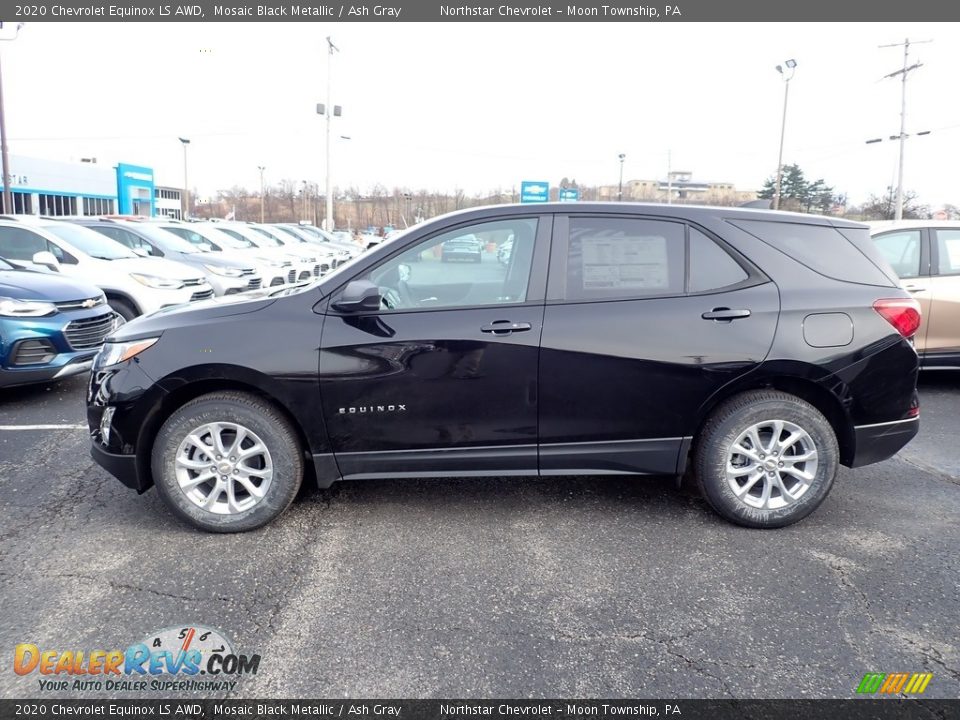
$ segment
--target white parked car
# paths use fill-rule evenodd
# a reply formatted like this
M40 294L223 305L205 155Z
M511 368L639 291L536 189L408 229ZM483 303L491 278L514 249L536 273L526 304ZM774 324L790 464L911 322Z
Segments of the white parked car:
M0 255L23 266L42 267L95 285L103 290L111 307L126 320L167 307L213 297L215 293L202 274L186 265L161 258L140 256L128 248L90 229L58 221L24 216L14 221L0 219Z
M156 226L174 234L203 250L219 253L227 257L251 262L259 275L263 278L262 287L276 287L297 281L297 270L292 259L279 257L275 254L261 251L256 245L244 239L238 239L220 231L214 226L196 223L178 223L157 223Z
M316 253L304 252L297 252L296 248L283 246L279 241L254 230L247 225L238 223L217 222L208 224L223 233L240 240L247 240L269 256L291 260L296 268L295 282L306 281L320 275L320 263Z

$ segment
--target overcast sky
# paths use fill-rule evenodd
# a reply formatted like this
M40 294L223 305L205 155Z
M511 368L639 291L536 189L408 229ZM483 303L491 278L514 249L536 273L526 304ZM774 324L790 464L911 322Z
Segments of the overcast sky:
M907 142L905 185L933 205L960 203L960 91L960 24L857 24L481 23L428 23L243 23L30 23L2 49L7 126L12 153L62 159L96 156L101 163L129 162L154 167L158 184L182 185L183 161L178 135L189 137L190 184L204 194L235 185L259 188L258 165L265 165L268 184L284 179L324 183L324 125L314 106L326 97L327 59L325 37L330 34L341 52L333 57L333 97L345 110L334 122L333 147L333 184L367 190L373 184L474 192L517 186L522 179L557 181L566 176L587 184L617 183L619 153L626 153L625 179L665 178L670 150L673 169L690 170L699 181L732 181L738 188L757 189L776 169L784 84L774 67L790 57L799 63L790 88L784 163L798 163L811 179L821 177L856 203L896 182L897 142L866 145L865 139L899 134L900 82L882 77L902 66L902 48L877 48L903 39L935 41L911 47L911 60L924 63L907 82L907 132L933 131Z

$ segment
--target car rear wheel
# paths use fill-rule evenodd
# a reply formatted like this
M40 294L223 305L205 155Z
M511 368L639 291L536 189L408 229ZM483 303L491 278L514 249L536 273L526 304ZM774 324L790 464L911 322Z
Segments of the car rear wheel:
M743 526L758 528L782 527L801 520L817 508L830 491L839 466L838 445L831 425L818 410L798 397L780 391L750 391L731 399L719 407L707 422L697 440L694 455L694 471L703 495L714 510L730 521Z
M219 392L202 396L187 403L171 415L160 430L152 452L152 468L154 480L161 497L176 515L197 528L212 532L241 532L261 527L282 513L292 502L302 482L303 468L300 445L295 431L288 420L270 404L254 396L238 392Z

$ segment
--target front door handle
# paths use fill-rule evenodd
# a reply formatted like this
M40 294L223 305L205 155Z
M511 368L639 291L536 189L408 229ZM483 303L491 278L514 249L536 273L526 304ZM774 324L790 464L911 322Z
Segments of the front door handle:
M925 292L927 288L920 287L913 285L905 285L904 287L908 292L912 293Z
M512 322L508 320L497 320L481 327L481 331L485 333L491 333L495 335L502 336L509 335L514 332L529 331L532 327L530 323L522 322Z
M708 312L704 312L701 316L704 320L724 321L728 322L736 319L749 317L752 312L748 309L732 309L724 307L720 307Z

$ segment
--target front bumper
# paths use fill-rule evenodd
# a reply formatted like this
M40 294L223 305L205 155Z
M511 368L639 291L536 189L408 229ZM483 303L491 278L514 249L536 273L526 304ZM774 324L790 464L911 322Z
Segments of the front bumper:
M207 281L212 288L216 296L230 295L258 289L262 286L262 280L260 275L252 275L237 277L233 277L217 276L212 274L207 276Z
M91 457L102 467L119 480L124 485L141 493L149 489L149 485L144 487L139 477L136 466L136 456L110 453L96 442L92 442L90 451Z
M146 287L138 288L135 298L141 308L143 314L148 314L163 308L188 303L196 299L202 299L203 294L208 296L215 291L207 281L197 285L177 289L159 289Z
M93 350L70 353L60 353L49 363L42 366L0 367L0 387L7 387L47 382L61 379L88 371L98 350Z
M855 454L850 466L859 467L886 460L894 455L901 449L919 432L919 416L896 421L867 425L855 426Z

